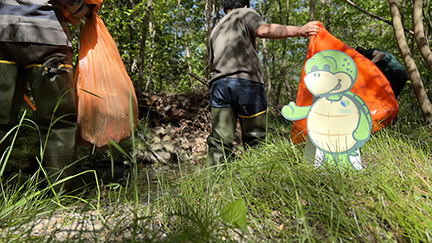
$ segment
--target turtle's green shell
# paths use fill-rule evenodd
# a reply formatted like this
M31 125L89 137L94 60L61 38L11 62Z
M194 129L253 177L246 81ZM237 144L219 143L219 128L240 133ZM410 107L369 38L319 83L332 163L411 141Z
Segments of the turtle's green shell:
M335 153L341 152L342 153L348 150L354 146L356 142L352 135L355 129L357 128L360 114L359 111L353 101L348 97L344 95L340 101L331 101L324 98L318 99L311 108L308 115L307 122L308 133L313 143L319 148L324 151Z

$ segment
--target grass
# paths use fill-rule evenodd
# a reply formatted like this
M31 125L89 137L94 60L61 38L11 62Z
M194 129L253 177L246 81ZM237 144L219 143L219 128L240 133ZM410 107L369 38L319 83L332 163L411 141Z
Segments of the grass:
M362 161L365 168L361 171L343 170L323 167L317 168L303 161L303 147L292 144L287 137L287 125L282 121L272 124L267 142L241 153L231 161L220 167L210 169L199 166L189 167L189 171L176 170L174 178L167 178L167 172L138 166L134 157L137 138L131 143L131 152L116 144L112 144L112 150L118 150L132 162L132 171L125 184L114 183L93 187L86 196L50 195L50 186L43 186L43 167L21 186L6 182L3 178L0 184L3 198L0 202L0 242L77 241L83 237L88 242L110 241L141 242L219 242L223 241L260 242L432 242L431 193L431 142L428 129L418 129L405 135L395 130L385 130L374 134L361 150ZM55 217L62 217L62 226L45 229L47 233L34 234L41 221L46 225ZM413 136L425 138L421 144ZM59 238L60 233L66 233L66 238Z

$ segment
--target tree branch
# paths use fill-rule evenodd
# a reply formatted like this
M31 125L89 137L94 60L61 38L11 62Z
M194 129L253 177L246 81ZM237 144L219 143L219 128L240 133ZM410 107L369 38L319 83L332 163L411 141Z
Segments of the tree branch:
M141 133L138 132L137 134L147 146L147 147L156 159L161 163L165 165L168 165L168 163L158 154L152 149L150 145Z
M393 26L393 24L392 22L385 19L379 16L364 9L358 6L350 0L345 0L346 2L355 8L365 13L370 16L380 20L392 26ZM411 30L409 30L404 28L404 31L409 33L413 35L415 33Z
M200 82L204 85L208 87L209 87L209 86L208 82L204 79L197 76L191 73L189 73L187 74Z
M427 95L417 67L414 60L407 43L406 38L403 31L403 27L400 14L399 9L397 5L397 0L388 0L392 17L394 28L395 39L397 43L406 68L410 79L412 84L412 88L414 92L419 103L420 107L424 120L427 125L432 125L432 107Z

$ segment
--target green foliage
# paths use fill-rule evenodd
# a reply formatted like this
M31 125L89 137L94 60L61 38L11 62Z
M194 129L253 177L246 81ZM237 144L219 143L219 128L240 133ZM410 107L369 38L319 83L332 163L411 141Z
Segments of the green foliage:
M241 229L245 232L246 232L247 228L246 216L247 212L247 208L245 202L243 198L241 198L231 202L223 207L221 210L220 214L222 219L225 223L233 225Z
M176 92L184 92L203 85L188 74L191 73L206 80L206 41L212 28L224 15L222 11L222 1L208 1L209 21L206 23L206 1L188 0L174 0L154 1L150 13L150 26L144 23L147 5L147 1L134 1L104 0L99 13L107 28L116 42L127 71L138 90ZM367 48L377 47L388 51L393 54L402 62L398 47L395 40L392 26L356 9L343 0L326 0L316 2L316 20L321 21L325 28L337 38L353 48L360 46ZM269 66L270 72L272 103L286 104L294 99L308 44L308 38L296 37L280 40L266 40L268 62L263 64ZM300 26L309 21L309 1L263 1L261 9L257 1L251 1L251 6L261 14L266 22ZM419 70L428 95L432 98L432 75L417 49L413 35L406 31L406 37ZM417 125L422 113L417 112L418 116L414 117L409 113L419 107L407 106L415 101L413 92L408 88L403 91L400 99L401 109L401 118ZM392 21L387 0L355 2L361 8L386 20ZM408 1L400 1L399 6L405 29L412 30L412 3ZM432 41L432 27L430 20L431 4L424 4L424 24L426 36ZM81 25L72 28L72 42L75 47L73 60L77 60L78 41ZM262 41L258 40L257 47L259 54L263 57ZM138 76L142 69L142 79Z
M136 87L145 88L149 79L150 88L155 91L184 91L189 90L188 61L190 62L195 75L201 76L204 72L202 57L202 52L199 48L203 38L202 26L204 25L202 19L204 13L198 10L199 3L192 1L187 1L178 6L176 1L172 0L162 1L153 1L150 17L151 26L144 26L144 21L147 5L147 1L128 1L125 5L124 1L114 0L105 0L102 5L99 14L105 25L117 44L118 49L127 70ZM144 40L144 63L140 64L140 48ZM140 67L144 71L143 83L138 83ZM185 49L186 43L190 49L191 57L187 59ZM73 35L77 37L73 42L76 46L78 35ZM144 35L148 38L143 39ZM150 31L144 34L146 30Z

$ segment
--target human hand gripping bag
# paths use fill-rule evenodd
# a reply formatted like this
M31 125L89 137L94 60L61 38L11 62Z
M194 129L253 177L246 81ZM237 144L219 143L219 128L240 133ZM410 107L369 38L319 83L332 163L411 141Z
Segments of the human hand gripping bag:
M136 96L132 82L126 71L125 67L114 40L107 30L102 20L96 13L102 2L101 0L84 0L85 3L96 5L91 16L87 17L84 25L81 31L80 41L79 58L78 65L75 72L74 81L76 89L76 94L78 114L78 123L80 127L80 144L87 146L105 147L111 139L117 143L131 136L131 115L133 122L134 130L138 120L138 105Z
M302 72L295 102L297 106L311 106L313 95L307 89L303 80L305 76L304 66L307 60L317 53L324 50L337 50L345 53L353 59L357 67L357 78L353 86L350 91L359 96L366 104L370 112L372 120L372 132L377 131L389 125L396 115L399 109L397 102L390 85L386 78L375 64L361 54L338 39L325 30L319 22L319 31L317 35L311 37L309 43L307 52ZM293 122L291 134L291 138L294 143L298 143L305 142L307 134L306 123L306 118Z

